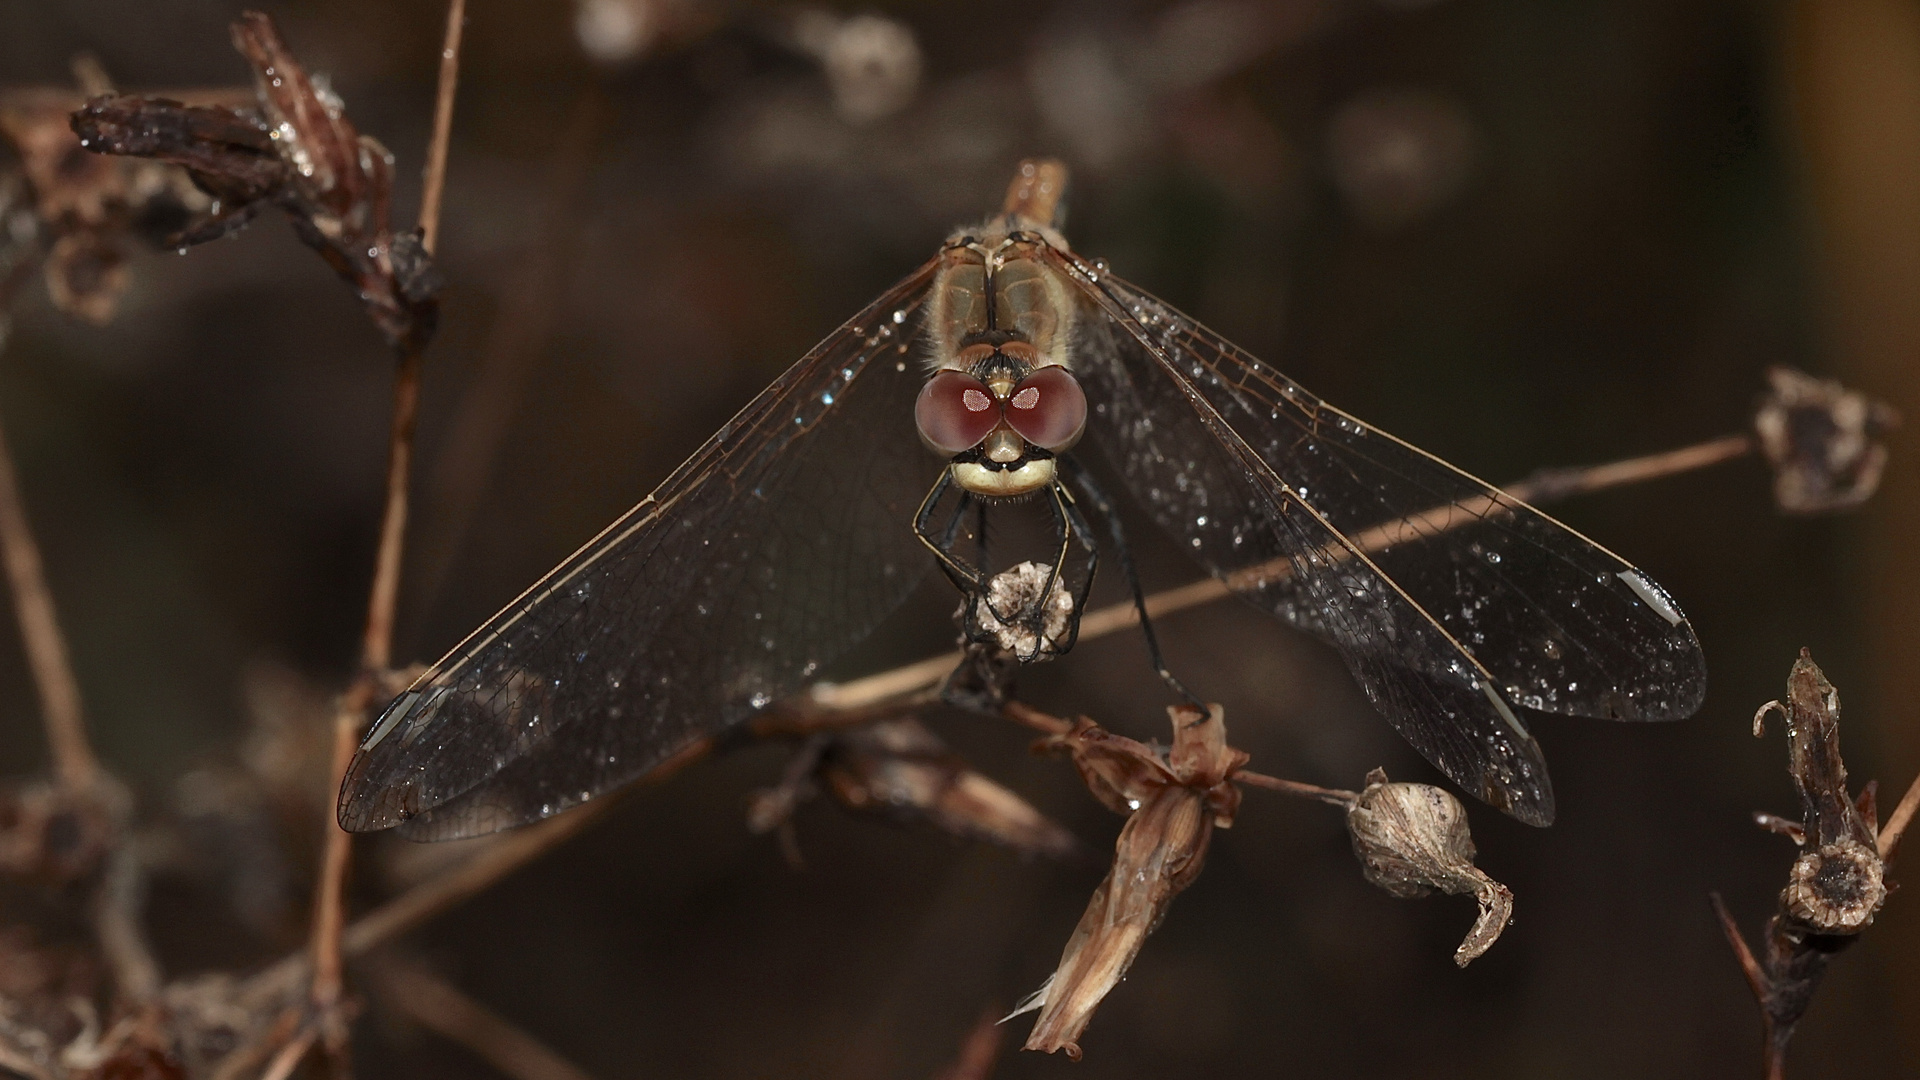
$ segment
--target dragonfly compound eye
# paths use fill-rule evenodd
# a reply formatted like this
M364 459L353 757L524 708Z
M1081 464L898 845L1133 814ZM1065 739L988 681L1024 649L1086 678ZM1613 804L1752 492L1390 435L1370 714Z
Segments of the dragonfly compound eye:
M1010 426L1030 444L1055 452L1066 449L1078 440L1084 429L1087 412L1086 399L1074 376L1059 365L1049 365L1039 369L1018 384L1008 401L1006 416Z
M957 454L978 445L1000 423L1003 408L985 384L964 372L949 369L938 372L924 385L915 406L916 423L923 439L935 449L948 454Z

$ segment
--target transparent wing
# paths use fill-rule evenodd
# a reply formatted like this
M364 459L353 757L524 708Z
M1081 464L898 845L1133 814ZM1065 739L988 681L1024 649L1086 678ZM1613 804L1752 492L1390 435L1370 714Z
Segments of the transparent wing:
M1095 437L1146 507L1212 571L1249 600L1337 645L1369 697L1411 744L1461 784L1526 821L1551 819L1551 791L1539 752L1513 707L1622 719L1675 719L1695 711L1705 691L1704 664L1693 632L1669 596L1632 566L1564 526L1474 478L1327 405L1169 305L1068 255L1054 255L1102 316L1088 319L1077 342L1094 408Z
M911 592L931 563L911 530L911 517L941 465L921 450L911 417L922 374L912 352L934 261L890 289L781 376L648 497L435 664L375 722L348 771L339 802L339 822L351 832L397 827L410 839L441 839L487 832L546 817L626 782L797 688L822 666L864 637Z

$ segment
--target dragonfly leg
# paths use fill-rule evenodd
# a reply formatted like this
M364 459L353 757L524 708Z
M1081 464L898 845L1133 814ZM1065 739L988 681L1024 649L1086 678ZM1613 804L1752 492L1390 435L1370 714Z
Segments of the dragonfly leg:
M937 538L930 531L931 521L943 497L953 485L951 470L943 469L916 514L913 524L914 534L934 556L944 573L961 592L970 596L981 590L981 573L954 556L951 551L970 499L969 494L963 491L954 513L941 536Z
M1088 471L1069 458L1062 456L1061 465L1098 515L1107 523L1111 540L1132 597L1151 662L1157 674L1174 693L1188 703L1204 709L1204 703L1173 675L1166 664L1146 606L1136 567L1114 504Z

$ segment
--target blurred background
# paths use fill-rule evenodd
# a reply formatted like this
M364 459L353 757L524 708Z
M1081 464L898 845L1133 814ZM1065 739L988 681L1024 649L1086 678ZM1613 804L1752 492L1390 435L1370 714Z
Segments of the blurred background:
M1657 451L1743 429L1775 363L1838 377L1920 418L1920 9L1908 0L1224 0L778 6L698 0L471 0L440 255L449 282L427 378L397 658L429 661L650 489L766 382L964 223L995 209L1019 158L1052 153L1073 167L1069 238L1344 408L1489 479ZM1007 1050L995 1076L1745 1077L1758 1071L1758 1015L1705 902L1719 888L1753 936L1771 910L1793 849L1749 823L1750 810L1797 811L1779 730L1756 742L1748 726L1805 644L1843 693L1846 759L1890 804L1920 765L1916 720L1920 455L1897 433L1883 493L1851 517L1783 518L1756 460L1572 501L1555 512L1663 582L1695 621L1713 676L1704 710L1671 726L1538 721L1559 796L1559 823L1537 831L1470 804L1483 868L1516 892L1516 923L1465 972L1450 957L1473 912L1466 898L1397 901L1362 881L1336 811L1256 791L1085 1036L1083 1063ZM126 293L104 325L62 313L38 284L22 293L0 365L0 403L102 755L153 817L178 821L195 854L155 882L149 924L169 975L261 965L301 942L322 807L328 697L352 674L378 522L392 358L353 297L271 211L233 241L132 257ZM765 744L640 791L584 835L408 939L407 949L597 1077L927 1077L952 1059L981 1010L1020 999L1050 971L1103 865L1039 862L810 805L797 820L804 872L742 823L748 794L778 780L787 750ZM1381 764L1398 780L1439 778L1369 709L1332 652L1243 606L1222 602L1161 623L1173 670L1226 711L1232 738L1264 772L1342 787ZM119 88L136 91L245 84L227 0L0 3L0 84L73 86L72 57L91 52ZM413 219L445 9L435 0L306 0L265 5L298 55L399 158L401 222ZM1793 1076L1920 1075L1920 909L1897 896L1861 945L1839 959L1795 1042ZM1143 738L1166 735L1159 690L1136 635L1113 635L1033 674L1031 700ZM974 763L1105 851L1121 824L1012 726L934 712L925 719ZM488 1076L478 1058L399 1019L375 1001L355 1033L362 1077ZM38 708L12 619L0 623L0 772L44 769ZM849 675L923 657L950 644L951 589L937 580L847 666ZM365 842L354 885L361 907L424 873L436 850ZM1197 570L1141 519L1133 531L1150 588L1189 581Z

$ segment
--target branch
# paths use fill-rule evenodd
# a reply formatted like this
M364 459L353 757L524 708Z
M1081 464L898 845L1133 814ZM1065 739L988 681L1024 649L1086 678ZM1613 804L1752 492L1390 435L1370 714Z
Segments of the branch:
M592 1080L588 1075L529 1034L417 964L385 956L373 968L376 980L386 992L382 999L424 1027L473 1051L502 1073L517 1080Z
M335 724L330 791L339 789L364 724L366 712L380 689L380 676L391 667L392 638L408 512L408 484L417 420L426 334L409 334L396 340L401 354L394 385L385 501L363 640L361 675L344 696ZM352 839L329 814L321 877L317 884L312 940L313 966L312 998L317 1007L329 1009L339 1002L342 989L341 931L344 921L344 882L351 855ZM422 205L421 246L430 258L438 235L438 220L457 79L464 0L451 0Z
M43 715L55 777L68 792L84 792L93 788L101 770L86 735L79 689L45 575L39 547L30 528L4 431L0 428L0 550L30 666L43 709Z
M423 194L419 224L423 246L431 253L436 245L454 105L458 80L460 50L465 17L465 0L451 0L441 58L433 132L423 179Z
M1876 846L1881 858L1890 861L1896 852L1901 838L1920 806L1920 775L1917 775L1886 822L1878 831Z
M1566 497L1700 469L1745 456L1756 448L1751 437L1732 435L1675 450L1596 466L1543 470L1512 485L1507 491L1515 501L1547 503ZM964 657L956 651L841 684L816 683L808 692L812 704L831 709L861 708L936 686ZM1442 505L1371 528L1350 538L1363 554L1481 521L1500 507L1496 500L1486 498ZM1149 617L1156 618L1224 598L1236 590L1287 579L1294 573L1291 561L1281 558L1236 572L1227 579L1205 578L1145 597ZM1091 640L1138 624L1138 612L1130 600L1086 612L1080 622L1077 641Z

